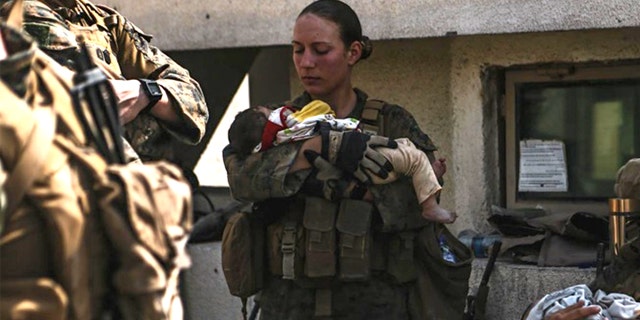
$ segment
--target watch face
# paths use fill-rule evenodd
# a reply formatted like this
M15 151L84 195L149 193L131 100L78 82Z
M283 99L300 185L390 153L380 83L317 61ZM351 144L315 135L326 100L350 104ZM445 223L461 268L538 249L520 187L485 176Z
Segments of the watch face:
M159 86L156 82L150 82L148 88L149 86L149 91L152 96L162 96L162 92Z

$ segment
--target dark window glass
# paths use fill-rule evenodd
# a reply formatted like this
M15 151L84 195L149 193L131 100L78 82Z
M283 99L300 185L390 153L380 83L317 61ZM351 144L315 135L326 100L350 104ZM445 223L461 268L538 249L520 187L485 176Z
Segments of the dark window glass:
M547 198L585 200L589 199L598 200L614 196L613 189L617 170L630 159L640 154L640 79L611 81L613 80L543 83L524 83L516 84L516 141L529 139L558 140L565 143L568 183L568 192L518 192L517 198L522 200Z

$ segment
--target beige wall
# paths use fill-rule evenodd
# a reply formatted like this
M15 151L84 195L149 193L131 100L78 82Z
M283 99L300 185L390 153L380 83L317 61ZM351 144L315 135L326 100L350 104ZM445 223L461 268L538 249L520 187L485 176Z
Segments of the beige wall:
M423 130L429 134L440 149L440 154L448 159L448 171L442 197L442 205L457 211L460 219L452 228L457 232L467 228L487 230L486 218L490 205L498 203L501 190L498 173L498 133L494 116L498 110L483 110L481 72L485 66L505 66L558 62L610 61L624 59L640 59L640 29L613 29L609 30L578 31L503 35L487 35L406 40L378 41L374 43L374 54L356 67L354 85L368 92L370 96L383 99L403 106L413 113ZM302 90L291 65L292 95L296 95Z
M482 229L490 201L495 195L490 190L497 190L498 177L491 174L497 163L488 162L487 159L494 159L491 154L495 149L488 149L487 145L497 145L495 131L487 127L487 119L483 119L480 73L482 66L491 65L509 66L514 65L553 62L570 62L611 61L623 59L640 59L640 29L617 29L615 30L581 31L490 36L459 37L453 41L451 51L453 55L451 67L451 97L450 106L453 110L455 127L452 138L452 160L455 164L452 171L456 184L454 197L457 209L464 217L476 212L472 217L463 220L464 224Z
M640 25L640 8L636 0L565 0L561 1L519 0L468 0L462 1L440 0L345 0L360 16L365 34L376 40L391 39L411 39L443 36L448 33L464 35L603 28L627 27ZM138 1L124 0L94 0L114 7L145 30L158 36L156 42L161 49L178 50L281 45L290 43L292 26L296 16L312 0L244 0L240 1L218 0L185 0L175 1L153 0Z
M374 39L374 54L356 67L354 84L369 93L371 97L384 99L403 106L413 113L424 131L430 135L440 149L440 154L448 159L448 172L442 198L444 206L456 210L461 218L453 228L458 231L469 227L481 231L487 228L485 220L490 205L499 203L501 188L498 175L498 133L495 127L495 111L483 108L481 73L483 66L505 66L554 62L577 62L640 59L640 9L635 0L539 1L533 0L511 1L481 0L460 2L435 0L398 2L347 0L360 15L365 33ZM233 47L250 47L289 43L295 14L310 1L292 0L232 2L217 0L170 2L159 1L141 2L118 0L106 0L102 2L116 7L143 29L159 36L153 42L161 48L174 50ZM290 65L292 96L302 91ZM455 32L458 36L444 37L448 31ZM557 32L551 30L575 30Z

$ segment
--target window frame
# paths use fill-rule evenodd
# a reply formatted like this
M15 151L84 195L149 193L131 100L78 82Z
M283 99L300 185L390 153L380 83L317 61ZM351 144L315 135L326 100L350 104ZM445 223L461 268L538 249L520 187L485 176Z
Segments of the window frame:
M516 85L527 83L584 81L592 80L596 81L605 80L630 79L640 79L640 61L615 65L585 65L571 64L555 65L551 67L523 68L516 68L506 69L504 74L505 96L504 100L505 130L505 193L506 207L511 209L536 207L540 206L550 213L571 213L582 211L606 215L609 211L607 201L552 199L537 199L531 200L517 199L518 163L517 159L519 144L516 135L517 131L516 124Z

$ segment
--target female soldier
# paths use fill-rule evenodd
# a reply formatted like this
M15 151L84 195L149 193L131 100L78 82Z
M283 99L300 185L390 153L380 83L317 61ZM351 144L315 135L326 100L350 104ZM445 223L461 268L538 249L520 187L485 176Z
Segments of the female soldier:
M413 294L416 278L399 271L406 271L414 267L412 245L416 226L421 226L419 208L415 199L403 200L412 195L410 182L406 180L389 185L368 187L376 196L375 208L363 201L348 199L336 199L328 195L343 194L333 189L345 184L327 180L316 170L299 170L291 167L301 147L300 142L276 146L242 160L229 145L223 152L231 190L235 198L256 202L253 213L267 221L267 255L269 275L265 281L259 301L263 319L307 319L316 316L330 316L337 319L406 319L419 316L422 311ZM316 98L328 103L339 118L353 117L373 124L380 134L392 139L406 137L429 156L437 176L442 177L446 169L443 159L435 160L435 148L430 138L421 131L412 115L399 106L386 103L371 107L366 93L353 87L351 81L352 69L359 60L368 58L372 51L370 40L362 35L359 19L349 6L339 0L318 0L309 5L298 15L293 32L293 59L297 73L305 89L304 93L288 104L295 108L300 108ZM322 142L323 157L329 158L352 179L363 181L361 191L350 193L349 198L361 198L366 189L368 178L360 167L366 167L384 177L390 168L373 150L368 135L356 132L346 132L339 135L325 136ZM367 109L379 115L367 120L364 114ZM317 164L319 158L309 160ZM345 242L353 239L352 245Z

